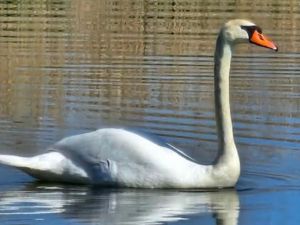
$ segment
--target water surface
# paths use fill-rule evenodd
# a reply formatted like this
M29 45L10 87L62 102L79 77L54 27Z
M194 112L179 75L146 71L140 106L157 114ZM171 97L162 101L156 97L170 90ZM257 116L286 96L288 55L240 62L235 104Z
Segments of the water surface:
M1 224L197 224L299 224L300 158L300 68L299 46L300 42L300 5L298 1L202 1L138 1L134 0L118 1L1 1L0 9L0 152L24 155L32 155L42 151L49 145L66 136L89 131L104 127L128 127L152 133L181 149L202 162L211 162L216 154L216 140L213 95L213 56L215 40L219 27L229 19L238 18L251 19L263 28L264 32L279 45L279 53L253 46L238 46L234 55L231 73L231 104L235 138L241 159L242 171L236 190L200 191L187 192L181 191L115 190L86 187L37 184L29 177L13 169L0 166L0 220Z

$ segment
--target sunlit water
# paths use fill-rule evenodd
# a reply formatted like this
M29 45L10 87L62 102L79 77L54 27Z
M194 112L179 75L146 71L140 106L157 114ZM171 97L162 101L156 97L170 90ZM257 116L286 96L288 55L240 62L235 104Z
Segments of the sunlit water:
M76 186L66 186L34 183L31 178L13 169L0 166L0 224L7 224L197 224L299 224L300 180L300 33L300 4L298 0L286 1L197 1L146 1L128 0L124 1L58 0L54 1L0 1L0 152L32 156L63 137L109 126L134 128L153 133L185 151L201 162L211 162L216 154L216 140L213 95L213 54L216 35L221 24L232 18L250 18L262 27L265 33L279 45L279 53L253 46L239 46L234 56L231 73L231 104L235 137L242 163L242 172L236 190L203 191L139 190L115 190Z

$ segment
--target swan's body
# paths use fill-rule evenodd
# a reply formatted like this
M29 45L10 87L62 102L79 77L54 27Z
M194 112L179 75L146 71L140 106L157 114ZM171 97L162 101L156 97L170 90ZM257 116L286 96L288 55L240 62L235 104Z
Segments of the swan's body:
M225 24L221 30L217 42L215 56L215 96L216 118L218 133L219 153L214 165L200 165L177 149L155 143L135 133L120 129L102 129L92 132L66 138L51 146L48 152L40 155L28 158L8 155L0 155L0 163L18 168L41 180L103 185L127 187L160 188L202 188L231 187L235 185L240 174L240 163L236 147L234 142L229 101L229 74L232 49L235 43L249 41L261 46L277 50L276 46L262 35L260 29L252 23L244 20L232 20Z

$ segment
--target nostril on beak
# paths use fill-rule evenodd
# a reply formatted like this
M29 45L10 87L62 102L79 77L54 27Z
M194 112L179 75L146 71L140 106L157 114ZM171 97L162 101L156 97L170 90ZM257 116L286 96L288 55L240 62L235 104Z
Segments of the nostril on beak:
M264 40L263 36L261 34L257 35L259 36L260 40Z

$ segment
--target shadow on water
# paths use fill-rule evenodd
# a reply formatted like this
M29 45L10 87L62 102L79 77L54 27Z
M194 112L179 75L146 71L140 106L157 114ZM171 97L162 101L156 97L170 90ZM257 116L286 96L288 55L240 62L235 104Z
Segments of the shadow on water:
M146 190L124 189L98 189L82 186L67 186L36 184L31 184L22 187L7 191L2 192L0 196L0 220L1 224L13 221L14 218L19 221L30 221L30 224L38 224L40 221L52 219L59 224L66 224L71 221L76 223L95 224L150 224L168 224L189 220L190 225L200 217L210 224L215 224L217 220L219 225L236 225L239 217L239 199L235 190L231 189L206 192L167 190Z

